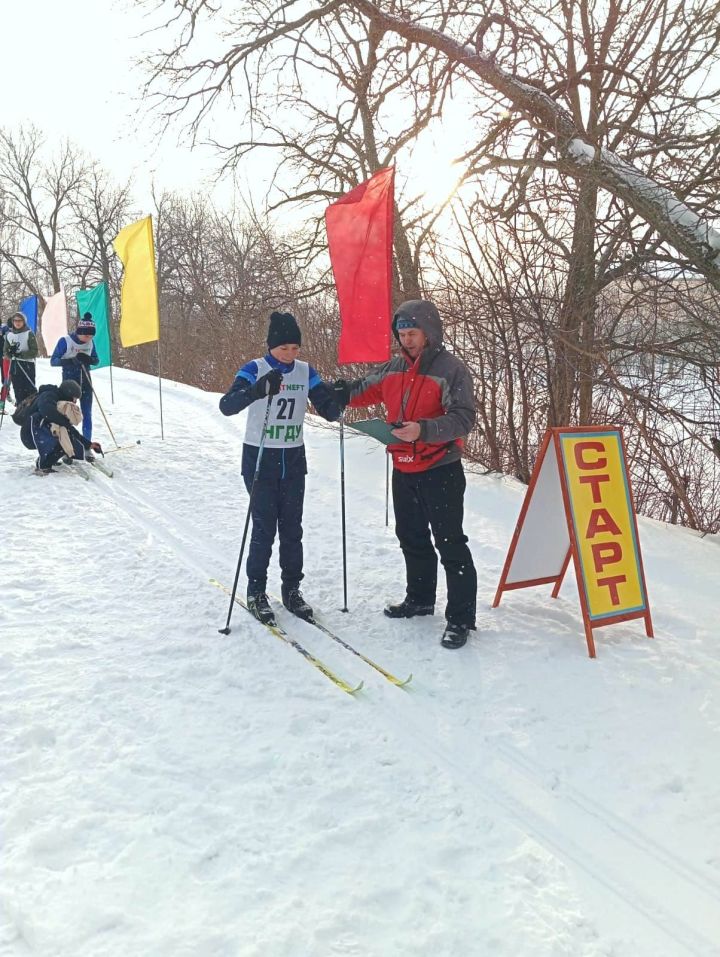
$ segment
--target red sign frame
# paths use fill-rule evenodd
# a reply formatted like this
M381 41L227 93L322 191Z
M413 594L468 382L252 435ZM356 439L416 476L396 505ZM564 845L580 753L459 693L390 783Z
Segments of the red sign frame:
M504 593L515 589L547 584L553 584L551 598L557 598L571 559L575 570L589 656L596 658L593 629L636 619L644 619L647 637L654 637L634 503L627 466L626 449L622 430L611 426L581 426L548 429L543 439L513 535L492 606L497 608ZM621 452L621 466L624 471L625 489L635 548L635 555L638 580L643 600L642 607L615 615L607 614L593 617L590 612L587 587L573 515L573 507L565 469L562 465L563 461L562 436L599 436L603 433L617 435ZM552 470L548 455L549 449L554 453L556 472L549 475L550 481L557 480L561 492L567 538L567 549L560 565L548 576L538 576L507 582L520 545L544 465ZM546 471L543 482L548 485L548 475ZM537 528L537 516L533 521Z

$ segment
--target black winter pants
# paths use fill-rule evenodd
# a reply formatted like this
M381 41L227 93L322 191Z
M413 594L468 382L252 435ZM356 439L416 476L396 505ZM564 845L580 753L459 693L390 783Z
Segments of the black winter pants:
M35 363L30 361L23 361L15 359L12 363L11 368L11 376L16 405L20 403L23 399L32 394L36 391L35 380Z
M437 574L437 551L445 569L447 584L447 603L445 616L448 621L475 627L477 576L463 527L464 494L466 483L461 461L456 462L423 472L406 473L393 469L392 483L396 533L405 559L407 579L407 598L419 604L433 604L436 596Z
M256 483L251 509L252 531L246 567L249 590L258 592L266 590L268 567L277 530L279 536L279 559L283 589L297 586L303 578L302 520L305 486L305 475L296 475L291 478L259 478ZM247 490L251 492L252 476L243 476Z

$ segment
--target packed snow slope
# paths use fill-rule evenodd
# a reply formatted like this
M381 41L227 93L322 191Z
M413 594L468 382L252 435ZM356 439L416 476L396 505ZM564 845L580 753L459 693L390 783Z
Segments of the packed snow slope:
M307 422L306 595L337 633L400 677L415 674L407 690L398 688L309 625L280 616L293 636L343 677L366 686L356 698L346 694L237 607L230 637L220 636L228 601L209 579L231 584L248 500L239 473L244 417L222 418L215 395L165 382L165 441L160 440L156 380L115 370L115 405L110 404L107 370L93 376L119 442L143 444L106 457L116 476L32 475L33 457L8 419L0 433L3 574L0 589L0 954L63 957L605 957L709 957L720 953L720 654L717 621L720 566L719 540L641 519L640 529L657 638L647 639L638 621L597 631L598 659L588 659L572 575L556 602L545 587L510 593L496 610L489 609L525 488L501 477L470 476L465 522L479 574L478 630L464 650L441 649L442 616L392 623L381 614L384 601L403 598L403 562L391 528L384 525L384 451L359 435L346 441L350 614L342 614L338 429ZM113 444L96 410L96 437L109 449ZM54 370L40 364L40 381L53 380ZM274 558L271 591L280 590Z

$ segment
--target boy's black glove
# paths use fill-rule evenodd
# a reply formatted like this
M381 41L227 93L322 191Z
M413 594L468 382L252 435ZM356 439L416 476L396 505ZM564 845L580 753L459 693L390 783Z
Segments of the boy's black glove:
M92 451L101 455L104 457L104 453L101 446L99 442L91 441L89 447Z
M351 383L343 379L337 379L332 385L333 395L337 402L344 407L349 404L351 396Z
M19 343L12 342L14 343L8 343L7 350L9 356L14 358L18 353L20 348Z
M76 357L77 362L81 365L88 367L91 362L91 356L85 353L78 353Z
M282 380L282 374L278 369L274 369L259 378L252 387L251 393L255 399L260 399L268 396L272 397L279 393Z

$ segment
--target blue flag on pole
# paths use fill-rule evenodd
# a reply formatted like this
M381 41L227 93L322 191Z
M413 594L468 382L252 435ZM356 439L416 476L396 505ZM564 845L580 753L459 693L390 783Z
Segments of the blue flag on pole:
M23 299L19 304L18 311L24 314L28 325L33 333L37 334L38 312L38 296L30 296Z

